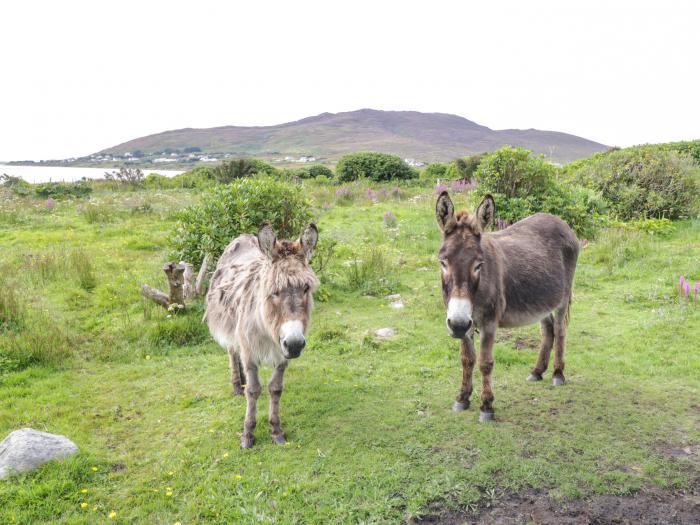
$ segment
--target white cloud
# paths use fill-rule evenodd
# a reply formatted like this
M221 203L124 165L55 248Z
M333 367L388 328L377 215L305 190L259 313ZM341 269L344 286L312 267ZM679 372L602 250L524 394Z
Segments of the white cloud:
M493 128L520 127L566 131L612 145L699 138L700 106L697 102L700 4L692 1L446 2L302 2L175 2L171 1L37 2L4 2L0 8L0 159L61 158L90 153L136 137L172 128L276 124L327 111L334 112L364 108L453 112Z

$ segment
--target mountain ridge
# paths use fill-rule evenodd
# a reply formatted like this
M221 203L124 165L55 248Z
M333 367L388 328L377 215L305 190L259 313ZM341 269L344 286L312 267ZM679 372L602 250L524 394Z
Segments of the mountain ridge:
M283 156L310 155L333 162L345 154L356 151L380 151L427 162L452 160L457 157L493 150L504 145L521 146L560 162L568 162L607 149L605 145L574 135L557 131L530 129L513 129L495 130L460 116L447 113L426 113L414 111L387 111L364 108L359 110L335 113L327 112L280 124L264 126L221 126L209 128L185 128L170 130L134 139L100 151L98 154L121 155L139 150L146 154L197 147L204 153L212 153L273 158Z

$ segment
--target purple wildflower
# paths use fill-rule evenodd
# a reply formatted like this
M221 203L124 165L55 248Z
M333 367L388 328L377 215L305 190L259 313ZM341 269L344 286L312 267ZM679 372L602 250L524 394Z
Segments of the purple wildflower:
M510 224L506 219L501 219L501 217L497 218L496 224L497 230L503 230L507 228Z
M686 282L684 286L684 292L687 298L689 296L690 292L690 284Z
M391 196L394 197L400 197L401 195L401 191L399 187L394 187L391 191Z
M456 180L451 185L452 190L456 192L463 192L470 191L475 188L475 184L471 181L463 180Z
M335 195L336 193L336 197L341 198L349 198L351 194L351 192L350 188L344 187L336 190Z
M696 282L695 281L694 288L694 294L697 300L697 298L700 288L700 283Z
M396 225L397 221L397 220L396 216L390 211L388 211L384 213L383 217L384 223L388 226L392 226Z
M441 184L438 184L435 189L435 194L440 194L444 191L447 191L448 188L445 186Z
M380 189L378 193L379 197L384 198L386 198L388 194L387 189L383 188L381 189Z
M683 289L685 284L685 280L684 276L681 275L679 281L679 286L681 290Z
M55 208L57 204L57 203L54 199L50 198L48 198L45 203L45 206L48 211L53 211Z
M367 194L367 198L372 201L377 201L377 194L373 189L369 188L368 187Z

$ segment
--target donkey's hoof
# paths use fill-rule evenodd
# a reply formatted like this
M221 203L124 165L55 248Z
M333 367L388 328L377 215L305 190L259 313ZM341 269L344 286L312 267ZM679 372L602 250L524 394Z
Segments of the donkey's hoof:
M255 440L254 436L243 436L241 440L241 448L245 449L250 448L254 445Z
M527 381L533 382L542 381L543 377L539 374L534 373L530 373L528 377L527 376Z
M561 386L565 384L565 379L563 375L554 375L552 379L552 385L555 386Z
M493 411L487 412L483 411L480 411L479 421L483 423L492 422L494 419L494 413Z
M453 404L452 409L454 412L459 412L464 411L468 409L470 405L469 401L464 402L456 400L455 400Z
M286 444L286 440L283 434L281 435L272 435L272 439L275 444L280 445L284 445Z

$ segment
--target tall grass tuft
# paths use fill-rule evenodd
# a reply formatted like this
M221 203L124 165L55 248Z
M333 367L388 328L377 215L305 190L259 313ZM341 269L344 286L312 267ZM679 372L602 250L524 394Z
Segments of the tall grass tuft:
M24 267L33 280L40 283L45 283L56 279L62 272L65 268L65 259L63 255L52 251L39 254L27 254L24 258Z
M26 291L18 289L17 285L7 279L0 278L0 372L5 372L23 368L34 364L59 365L64 362L72 353L72 343L70 338L56 321L40 310L33 310L28 307L26 300Z
M356 259L350 262L346 279L347 288L352 291L357 291L365 295L370 295L377 296L395 292L399 286L398 269L389 259L381 249L375 247L366 252L363 260Z
M0 278L0 335L5 331L14 330L18 330L25 324L26 310L24 303L20 300L21 294L16 285L8 280Z
M89 255L84 250L76 250L72 252L70 259L71 267L80 287L86 291L91 291L97 286L97 280L95 276L92 263Z
M79 208L80 212L89 224L96 224L112 222L114 218L114 211L109 205L89 203Z

